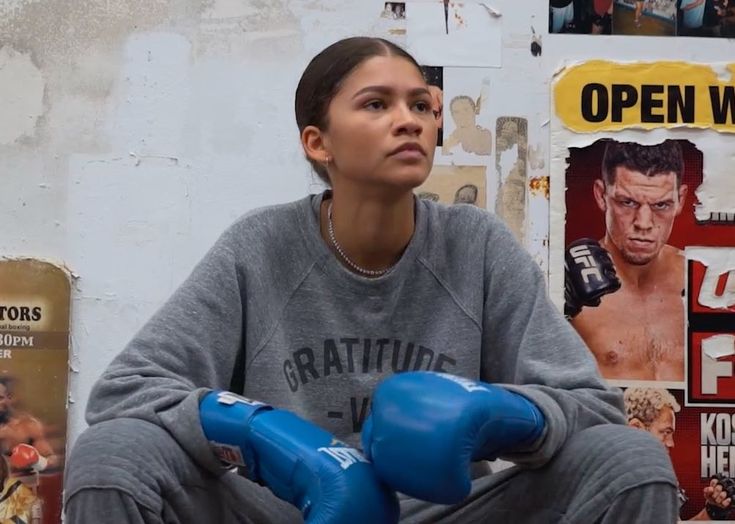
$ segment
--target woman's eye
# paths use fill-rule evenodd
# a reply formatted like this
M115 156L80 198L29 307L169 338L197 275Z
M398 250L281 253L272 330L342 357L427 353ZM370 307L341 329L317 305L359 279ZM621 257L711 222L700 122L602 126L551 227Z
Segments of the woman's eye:
M364 105L368 109L374 110L381 109L385 107L385 104L380 100L373 100Z
M430 104L424 101L418 101L414 106L419 112L424 113L428 112L432 109L431 108Z

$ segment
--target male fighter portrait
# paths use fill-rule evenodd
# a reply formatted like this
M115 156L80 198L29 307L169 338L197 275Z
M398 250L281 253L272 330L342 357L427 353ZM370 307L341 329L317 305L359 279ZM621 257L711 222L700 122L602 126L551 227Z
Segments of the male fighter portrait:
M5 377L0 377L0 448L4 456L8 457L11 468L11 476L29 478L49 467L58 465L59 459L46 437L43 423L28 413L14 409L14 397L11 385L11 380Z
M594 181L592 193L597 206L604 215L605 233L599 241L587 238L575 240L569 244L565 256L565 314L593 352L603 377L610 379L627 379L681 381L684 377L684 305L682 299L685 275L683 251L667 244L676 218L682 211L688 188L682 181L683 161L681 144L674 140L667 140L657 146L610 140L605 147L600 178Z

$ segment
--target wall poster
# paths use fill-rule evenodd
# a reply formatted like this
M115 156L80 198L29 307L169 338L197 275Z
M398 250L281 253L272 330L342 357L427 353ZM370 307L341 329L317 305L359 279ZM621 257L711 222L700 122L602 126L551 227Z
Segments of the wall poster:
M680 62L622 63L594 61L567 67L557 75L553 87L551 182L550 285L555 298L593 353L604 379L624 389L628 424L655 435L669 451L680 484L681 520L735 520L734 499L714 500L715 487L735 487L735 461L729 456L735 449L735 178L731 175L735 151L735 66L731 64L704 65Z
M66 271L52 264L32 259L0 260L0 451L0 522L49 524L61 522L62 489L66 434L70 303L70 280Z

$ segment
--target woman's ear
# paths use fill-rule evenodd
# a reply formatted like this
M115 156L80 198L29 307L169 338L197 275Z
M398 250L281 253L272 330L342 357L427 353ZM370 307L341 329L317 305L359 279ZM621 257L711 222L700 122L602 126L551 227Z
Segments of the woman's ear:
M301 134L301 140L302 146L307 157L311 160L318 163L323 164L329 164L330 156L326 148L325 139L320 129L315 126L311 125L305 127Z

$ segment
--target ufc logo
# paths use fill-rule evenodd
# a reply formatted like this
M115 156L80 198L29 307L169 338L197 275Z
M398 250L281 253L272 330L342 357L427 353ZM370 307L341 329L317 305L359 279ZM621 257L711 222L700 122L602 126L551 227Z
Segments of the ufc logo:
M686 247L685 252L687 263L686 327L687 331L687 398L688 405L723 405L735 403L735 247Z
M603 278L598 266L592 256L588 246L586 244L572 247L569 251L576 265L585 267L580 272L580 273L586 285L590 283L590 277L594 277L599 281L603 281Z
M705 272L698 298L698 302L702 305L714 309L726 308L735 306L735 270L731 269L723 272L723 268L708 266ZM723 289L719 292L718 287ZM722 285L724 280L724 287Z

